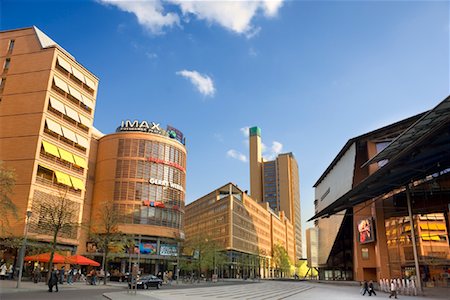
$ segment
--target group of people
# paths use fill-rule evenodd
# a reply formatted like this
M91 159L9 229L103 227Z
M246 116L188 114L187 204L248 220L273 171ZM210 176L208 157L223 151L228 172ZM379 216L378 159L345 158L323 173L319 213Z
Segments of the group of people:
M380 279L380 289L386 292L390 292L390 294L389 298L394 297L397 299L397 294L408 295L412 295L417 296L417 289L415 280L411 278L407 279L403 278L403 279L398 278L396 279Z
M0 279L4 280L5 279L9 279L9 280L13 279L14 271L13 265L11 264L10 263L9 268L6 263L7 262L3 262L0 267Z
M364 281L361 285L361 289L360 291L363 296L364 296L367 292L369 296L372 296L373 293L376 297L376 293L374 287L373 281L368 281L370 282Z
M389 298L394 297L396 300L398 294L407 295L412 295L417 296L417 291L416 284L414 279L379 279L379 290L384 292L389 293ZM373 282L371 281L365 281L361 283L361 288L360 293L364 296L367 292L369 296L376 295Z

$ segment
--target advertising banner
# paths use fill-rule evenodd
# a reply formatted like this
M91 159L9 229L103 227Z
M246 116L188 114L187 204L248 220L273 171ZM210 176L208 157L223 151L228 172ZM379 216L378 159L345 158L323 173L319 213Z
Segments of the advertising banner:
M357 227L359 235L358 234L360 244L364 244L372 242L376 241L375 240L375 232L374 223L372 218L365 218L367 219L363 219L358 222Z
M160 255L167 256L176 256L178 255L177 251L177 247L176 245L166 244L161 244L160 247Z
M140 243L140 253L143 254L147 254L156 255L157 253L157 244L155 243L151 243L144 242Z

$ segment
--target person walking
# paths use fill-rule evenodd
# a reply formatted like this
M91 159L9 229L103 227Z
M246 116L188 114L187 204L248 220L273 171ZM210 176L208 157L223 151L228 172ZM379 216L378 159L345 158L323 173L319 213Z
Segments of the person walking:
M1 279L5 279L7 271L7 268L6 263L3 263L0 268L0 277Z
M373 281L371 281L373 280L369 281L368 287L369 291L369 296L372 296L373 293L376 297L376 293L374 289Z
M390 293L389 297L390 299L393 295L395 298L396 299L398 299L397 296L396 284L394 280L391 280L390 289Z
M67 280L67 284L72 285L73 283L74 269L75 268L71 267L68 272Z
M51 273L48 284L49 290L47 291L52 292L53 292L53 286L57 287L56 288L56 292L58 292L59 291L58 286L58 271L56 267L56 265Z
M370 295L368 296L371 296L371 294L368 288L368 284L367 281L364 280L363 285L363 292L362 294L363 296L367 293L366 292Z
M65 275L65 266L62 266L60 271L59 274L59 283L62 284L64 283Z
M13 279L13 275L14 271L13 266L11 263L10 265L7 272L8 272L8 279L11 280Z

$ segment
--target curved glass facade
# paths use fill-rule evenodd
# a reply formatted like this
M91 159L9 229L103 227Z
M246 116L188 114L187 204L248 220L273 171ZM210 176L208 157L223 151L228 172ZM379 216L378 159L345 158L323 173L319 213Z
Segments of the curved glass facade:
M184 213L186 164L186 156L182 144L178 148L172 144L151 140L151 134L148 139L131 139L123 138L119 139L116 167L114 195L114 204L121 217L120 222L126 224L144 224L161 226L182 229L182 217Z

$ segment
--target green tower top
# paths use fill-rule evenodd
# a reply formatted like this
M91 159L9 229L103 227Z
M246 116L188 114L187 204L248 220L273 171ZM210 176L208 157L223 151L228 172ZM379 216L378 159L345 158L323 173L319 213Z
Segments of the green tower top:
M249 130L250 137L251 136L256 136L254 135L261 136L261 129L259 127L255 126L256 127L251 127Z

